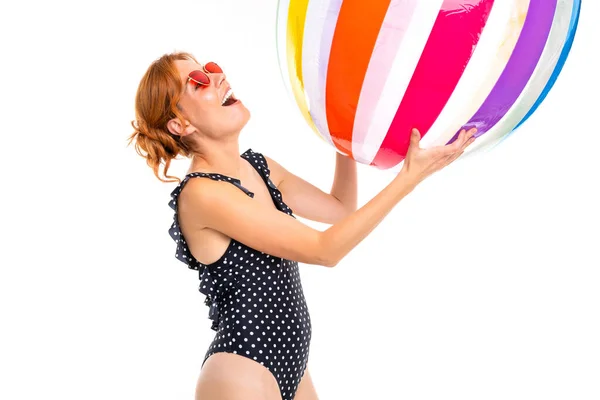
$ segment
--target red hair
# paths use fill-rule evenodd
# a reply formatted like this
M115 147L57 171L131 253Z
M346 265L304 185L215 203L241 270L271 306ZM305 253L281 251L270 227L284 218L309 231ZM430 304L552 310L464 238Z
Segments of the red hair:
M178 177L167 175L172 160L180 156L189 157L192 152L190 146L184 143L180 136L170 133L167 127L167 122L173 118L185 120L177 106L184 88L178 71L175 65L175 60L190 60L197 62L191 54L184 52L177 52L164 55L152 63L140 81L135 99L135 119L130 123L135 130L128 139L129 143L135 142L136 153L145 158L148 165L153 171L156 177L163 182L182 182ZM163 171L159 170L163 164ZM161 172L164 178L160 176Z

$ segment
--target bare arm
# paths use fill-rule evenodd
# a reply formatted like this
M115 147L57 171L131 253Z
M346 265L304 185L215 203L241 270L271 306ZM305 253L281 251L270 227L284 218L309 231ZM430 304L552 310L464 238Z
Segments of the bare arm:
M354 212L357 208L357 166L355 161L349 157L336 152L336 166L333 183L331 191L331 195L340 201L344 207L349 212Z
M333 184L330 193L327 193L296 175L290 172L274 160L265 156L271 172L271 176L275 184L281 192L284 200L298 216L318 222L333 224L339 221L357 209L357 179L356 162L348 157L336 152L336 164Z
M314 264L326 266L334 266L372 231L400 200L414 188L416 182L407 177L404 179L396 179L370 201L354 213L349 214L323 232L312 228L284 213L254 200L229 183L216 181L204 181L200 184L190 186L187 191L182 192L180 200L180 214L185 218L194 218L196 226L214 229L248 246L277 257L281 257L308 264Z
M214 229L234 239L260 251L276 256L304 263L328 266L334 266L375 228L400 200L413 190L416 185L428 176L454 161L472 141L471 135L462 133L452 145L424 150L418 147L418 134L413 134L409 151L403 169L393 181L360 209L346 216L323 232L311 228L290 216L273 208L262 204L249 197L227 182L207 181L200 185L193 185L180 201L181 212L194 219L197 226Z

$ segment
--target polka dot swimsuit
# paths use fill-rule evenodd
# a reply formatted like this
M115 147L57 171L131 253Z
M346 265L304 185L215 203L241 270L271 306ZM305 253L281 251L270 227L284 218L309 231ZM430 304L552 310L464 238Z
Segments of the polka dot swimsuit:
M177 198L190 178L200 177L229 182L251 197L255 195L242 186L239 180L219 174L195 172L187 175L171 194L170 206L175 211L174 220L169 232L176 243L176 258L187 264L190 269L198 270L200 282L199 291L205 295L205 304L210 307L208 316L212 321L211 329L217 332L206 354L202 365L213 354L223 352L238 354L255 361L266 367L276 379L283 400L292 400L306 369L312 332L310 317L303 291L297 262L272 256L253 249L233 239L220 259L209 265L201 263L193 257L181 232L177 216ZM264 181L278 210L293 217L292 210L284 203L280 192L270 179L270 173L265 157L250 149L241 155L256 169Z

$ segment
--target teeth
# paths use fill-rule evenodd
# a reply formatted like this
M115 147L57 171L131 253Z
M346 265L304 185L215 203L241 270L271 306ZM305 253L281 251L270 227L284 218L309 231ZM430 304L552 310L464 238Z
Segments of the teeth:
M233 95L232 89L229 89L226 93L224 97L223 96L222 105L231 97L232 93Z

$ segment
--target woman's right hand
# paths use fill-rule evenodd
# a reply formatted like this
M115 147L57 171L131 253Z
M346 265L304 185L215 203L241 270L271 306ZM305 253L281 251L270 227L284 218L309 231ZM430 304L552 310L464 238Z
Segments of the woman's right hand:
M475 139L473 136L477 131L474 127L468 131L462 130L456 140L451 144L424 149L420 147L420 141L421 137L420 133L417 129L413 129L411 133L410 143L400 175L403 179L407 177L414 182L418 183L450 164L463 154L465 150Z

